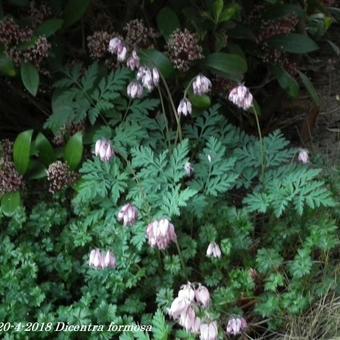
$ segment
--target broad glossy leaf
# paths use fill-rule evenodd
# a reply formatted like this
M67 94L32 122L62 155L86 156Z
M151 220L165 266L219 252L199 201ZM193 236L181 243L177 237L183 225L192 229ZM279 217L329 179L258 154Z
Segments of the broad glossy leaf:
M24 175L26 172L29 166L30 156L31 146L31 142L33 131L34 130L28 130L19 134L16 139L14 144L13 151L13 157L16 168L20 174Z
M51 144L45 136L41 133L39 133L36 138L35 141L35 146L38 151L39 155L39 156L45 165L47 166L52 163L55 159L55 154L53 148Z
M180 23L176 13L175 11L168 7L163 7L160 11L157 16L157 25L159 30L165 39L167 40L173 31L180 27Z
M24 85L27 90L34 96L36 96L39 87L39 83L40 79L38 70L37 69L33 64L29 63L26 63L21 65L21 78Z
M150 50L144 50L140 52L141 60L142 64L144 64L150 67L157 67L162 74L164 78L168 78L174 75L175 71L170 61L167 56L163 53L157 50L153 49L148 49Z
M317 106L320 106L320 98L316 90L311 81L305 74L300 71L298 71L299 75L301 80L308 92L310 96L314 102Z
M301 54L308 53L312 52L318 49L319 47L315 42L315 41L310 38L306 35L297 33L291 33L284 36L275 37L269 41L269 45L276 48L281 49L286 52L297 54Z
M299 94L299 86L297 81L286 71L283 68L279 67L273 67L273 71L280 85L291 97L296 98Z
M1 209L3 213L7 216L12 216L15 212L21 205L21 197L20 192L15 192L11 193L7 193L2 196L1 201Z
M69 0L66 5L64 11L64 28L70 27L72 25L82 18L91 2L91 0Z
M50 19L44 22L37 28L36 33L39 35L46 35L44 36L49 37L51 36L57 31L62 28L64 22L62 19L52 18L54 19Z
M71 137L67 143L65 147L64 154L64 158L72 170L74 170L77 168L81 161L83 153L83 137L81 132L78 132Z

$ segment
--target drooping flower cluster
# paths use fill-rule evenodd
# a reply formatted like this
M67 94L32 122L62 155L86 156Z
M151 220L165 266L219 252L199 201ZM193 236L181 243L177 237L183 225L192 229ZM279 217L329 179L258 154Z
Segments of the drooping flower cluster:
M105 252L98 249L94 249L90 252L89 261L89 266L94 268L97 269L105 269L109 268L112 269L116 268L116 257L109 251Z
M178 107L177 110L178 115L182 115L183 114L184 116L191 115L192 111L192 105L190 101L186 98L183 98L180 102Z
M309 153L307 149L305 149L301 148L299 151L298 157L298 161L302 163L303 164L308 164L309 162Z
M208 308L211 302L210 294L207 288L200 284L193 284L189 282L187 284L182 286L178 293L178 295L174 300L168 312L171 317L175 320L186 330L196 334L200 334L200 339L212 340L216 340L218 335L217 322L203 322L197 315L201 307L204 309Z
M109 42L109 44L108 51L112 54L117 56L117 60L120 62L124 62L126 59L128 54L128 50L126 45L122 39L118 37L113 37Z
M211 90L212 84L210 80L208 78L201 74L198 74L194 79L192 85L194 94L200 96L204 95L210 92Z
M242 85L239 85L230 91L228 98L229 100L230 101L238 107L243 109L244 110L248 110L253 104L253 97L249 90L246 86Z
M146 26L143 20L139 19L135 19L130 21L124 26L123 31L126 32L125 36L125 40L127 44L130 48L148 48L152 47L152 40L158 36L152 28Z
M167 43L167 48L169 56L175 68L179 70L184 72L188 71L194 62L203 58L202 52L202 48L199 44L197 35L194 33L192 33L186 29L183 31L176 29L170 36Z
M47 177L49 184L49 192L53 194L62 190L71 185L76 181L78 177L76 173L70 169L67 163L58 160L58 161L51 163L48 168L47 173Z
M125 226L129 226L134 225L138 218L138 212L137 208L133 205L129 203L123 206L119 212L117 217L118 219L118 221L123 222L124 227Z
M22 189L24 184L23 179L23 178L18 172L16 169L15 165L12 161L6 160L1 161L0 159L0 195L7 193L14 192L18 191Z
M236 317L228 320L227 329L226 327L227 334L235 336L236 335L238 335L245 331L247 328L247 322L244 318L240 317Z
M131 69L133 71L139 68L140 66L140 59L136 51L137 50L133 50L130 56L127 61L127 67Z
M220 258L222 254L219 246L216 242L211 242L208 246L206 254L208 258L209 257Z
M161 250L166 249L172 242L176 242L177 238L175 231L174 225L167 219L160 219L162 220L157 220L149 224L147 228L147 235L149 244L152 248L156 247Z
M104 139L100 139L96 141L95 148L95 156L98 156L102 162L108 162L115 156L113 148L110 140Z

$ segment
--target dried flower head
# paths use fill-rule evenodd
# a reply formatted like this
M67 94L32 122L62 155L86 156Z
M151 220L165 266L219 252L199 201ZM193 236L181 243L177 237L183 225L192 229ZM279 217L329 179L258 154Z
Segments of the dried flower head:
M87 44L89 51L90 57L94 59L100 59L104 58L107 54L108 50L107 47L109 44L112 35L105 31L96 31L91 35L87 37Z
M202 52L202 48L199 44L198 38L196 34L191 32L186 29L182 31L178 29L171 34L167 43L167 50L170 58L175 68L184 72L189 70L194 62L203 58Z
M51 17L52 17L52 9L45 3L37 4L36 1L31 1L29 10L28 14L31 20L31 21L33 28L35 28Z
M0 193L1 195L7 193L14 192L18 191L22 189L24 185L23 178L17 171L14 163L10 161L6 160L4 160L4 161L0 163Z
M22 28L15 22L13 18L9 17L5 17L4 19L0 21L0 43L6 46L4 47L7 48L10 46L30 41L33 35L33 30L27 27Z
M4 161L12 161L13 159L13 147L14 143L8 139L3 139L5 140L2 140L0 144L1 144L1 155Z
M47 177L49 184L49 191L53 194L63 190L67 187L73 184L78 178L77 174L70 169L67 163L60 161L55 161L57 162L51 163L47 171Z
M126 44L132 49L139 48L150 48L152 45L152 40L157 36L152 28L146 26L143 20L139 19L135 19L130 21L124 26L123 30L126 32L125 39Z

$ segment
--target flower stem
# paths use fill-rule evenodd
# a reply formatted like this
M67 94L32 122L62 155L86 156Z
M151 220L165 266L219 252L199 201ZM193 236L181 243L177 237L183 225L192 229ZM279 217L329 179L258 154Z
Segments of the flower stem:
M175 242L176 246L180 259L183 270L184 273L186 277L188 277L187 273L187 269L184 262L180 248L178 243L177 240Z
M257 130L260 142L261 154L261 180L263 183L264 176L266 159L265 158L265 147L263 139L260 125L258 117L258 114L255 106L253 106L254 112L257 128Z

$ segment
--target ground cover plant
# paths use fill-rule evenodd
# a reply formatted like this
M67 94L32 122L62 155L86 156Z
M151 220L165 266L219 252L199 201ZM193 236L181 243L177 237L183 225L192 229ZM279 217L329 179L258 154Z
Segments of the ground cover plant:
M22 129L13 139L2 139L0 169L1 278L0 283L2 327L15 322L16 328L5 331L5 339L31 338L178 339L279 338L280 334L327 339L339 336L338 282L339 232L337 170L325 170L319 158L307 149L292 144L279 129L264 134L263 127L271 115L275 115L282 99L296 98L303 85L315 106L321 101L307 73L311 63L307 54L316 51L327 30L337 20L338 10L334 2L228 1L177 2L113 3L82 1L54 1L50 4L10 1L1 3L3 17L0 22L1 70L15 92L26 88L25 97L38 116L50 106L41 125ZM85 332L54 330L57 323L88 326ZM135 332L110 328L110 324L135 326ZM316 326L307 333L300 322L312 322ZM90 325L105 325L104 329L91 329ZM336 45L329 40L329 49L337 50ZM135 13L142 9L143 20ZM29 322L30 332L23 331ZM321 314L335 317L314 317Z

